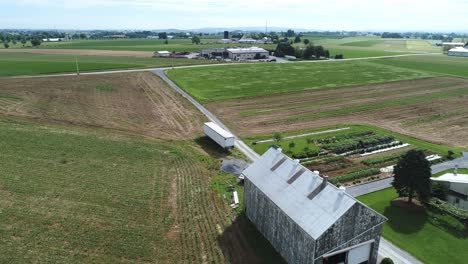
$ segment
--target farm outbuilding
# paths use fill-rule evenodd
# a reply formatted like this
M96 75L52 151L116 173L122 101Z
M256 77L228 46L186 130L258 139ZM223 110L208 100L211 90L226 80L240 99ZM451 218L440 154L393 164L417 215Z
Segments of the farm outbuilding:
M453 48L448 51L448 55L451 56L457 56L464 57L468 57L468 48L460 47L457 47Z
M172 53L168 51L156 51L154 54L155 57L170 57Z
M288 263L308 263L321 264L344 263L349 264L376 263L382 228L386 218L358 201L349 195L342 189L336 187L327 182L327 177L320 177L318 172L313 172L302 166L298 160L293 160L283 154L281 149L271 148L243 172L245 188L244 197L244 203L245 213L248 218L283 257Z
M248 48L230 48L226 49L229 55L229 58L235 60L243 60L260 59L260 58L264 59L268 57L269 53L267 50L261 48L255 47L250 47Z

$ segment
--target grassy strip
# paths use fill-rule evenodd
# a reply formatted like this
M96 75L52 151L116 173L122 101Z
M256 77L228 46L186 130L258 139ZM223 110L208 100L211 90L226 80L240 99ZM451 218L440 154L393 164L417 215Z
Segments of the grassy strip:
M450 170L446 170L432 175L432 177L439 177L445 174L450 173L454 173L454 169L448 169ZM468 176L468 169L463 168L459 168L458 171L459 174L467 174Z
M445 216L428 210L411 210L391 205L391 201L399 196L393 188L383 190L358 197L359 200L372 208L387 217L388 221L383 225L383 236L399 247L405 250L425 263L430 264L446 263L457 264L465 263L468 258L468 236L466 230L456 220L449 216Z

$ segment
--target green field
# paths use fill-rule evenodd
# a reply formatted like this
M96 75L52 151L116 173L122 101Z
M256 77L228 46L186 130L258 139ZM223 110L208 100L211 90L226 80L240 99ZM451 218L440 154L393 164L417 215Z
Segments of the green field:
M75 56L71 55L52 55L32 54L10 53L0 53L0 77L5 76L28 75L46 74L70 72L76 72ZM122 57L110 56L76 56L80 71L91 71L117 69L152 68L153 67L169 67L173 65L191 65L198 64L213 63L213 61L202 60L182 59L152 58Z
M468 258L468 230L450 216L444 216L427 210L419 211L414 211L394 206L390 204L391 200L395 199L397 195L396 191L392 188L361 196L358 199L371 207L388 218L388 222L383 225L383 236L390 241L416 257L425 263L432 264L447 263L460 264L465 263Z
M435 53L441 53L441 48L434 45L428 41L417 39L385 39L369 36L371 37L352 37L330 38L325 37L319 38L309 38L309 40L316 45L321 45L330 51L331 56L338 54L344 55L344 58L356 58L367 57L388 56L401 54L434 52ZM302 47L304 44L296 44L297 47ZM308 38L306 35L302 38Z
M190 39L176 39L168 40L168 44L165 44L165 40L153 39L118 39L114 40L77 40L69 42L45 42L40 45L39 48L55 49L81 49L127 51L149 51L153 52L159 50L165 50L179 52L198 52L202 49L207 48L221 48L229 45L215 43L217 39L201 39L201 44L197 45L193 44ZM267 45L261 44L254 45L257 46L272 50L276 49L276 45L268 44ZM17 44L11 48L21 48L22 44Z
M102 129L56 126L1 118L0 123L0 197L0 263L147 263L155 261L169 263L224 263L240 256L248 263L251 259L260 259L266 263L280 263L281 259L243 215L227 206L231 202L227 188L228 184L236 184L236 178L219 172L220 161L216 157L227 157L217 149L213 149L204 141L165 141L125 135ZM200 150L201 146L213 155L208 155ZM240 246L234 238L244 241Z
M451 57L444 55L436 55L432 56L417 56L382 59L376 60L372 60L373 63L377 63L383 65L405 68L409 70L421 70L434 73L435 74L451 75L464 77L468 77L468 58L460 57Z
M419 78L434 75L422 71L383 65L364 61L337 61L330 62L275 64L236 65L207 68L176 69L168 71L168 75L179 85L200 101L204 102L238 98L259 96L322 88L330 88L361 84L375 83Z

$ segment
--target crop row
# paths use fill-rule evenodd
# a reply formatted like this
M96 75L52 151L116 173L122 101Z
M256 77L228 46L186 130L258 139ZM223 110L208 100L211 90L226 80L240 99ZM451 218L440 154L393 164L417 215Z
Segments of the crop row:
M374 135L374 132L369 130L365 131L357 132L331 137L327 138L319 139L316 141L321 144L328 144L337 142L349 139L364 137L372 135Z
M394 137L390 135L376 135L365 138L361 139L351 139L345 140L338 142L321 145L325 149L330 150L338 154L348 152L359 149L367 149L371 147L383 144L386 144L394 141Z
M369 166L383 164L388 162L395 161L395 162L405 153L399 153L395 154L386 156L378 157L373 158L362 161L363 164Z
M330 180L331 183L336 184L348 182L370 176L380 174L380 170L376 168L372 168L370 169L362 170L346 174L346 175L335 177Z

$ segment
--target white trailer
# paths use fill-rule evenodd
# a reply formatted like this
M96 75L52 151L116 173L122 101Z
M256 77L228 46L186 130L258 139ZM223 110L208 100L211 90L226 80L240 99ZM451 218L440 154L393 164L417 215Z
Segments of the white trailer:
M208 122L204 124L204 131L205 135L212 139L214 141L222 147L226 149L229 148L233 148L234 146L235 139L234 135L220 127L220 126L212 122Z

